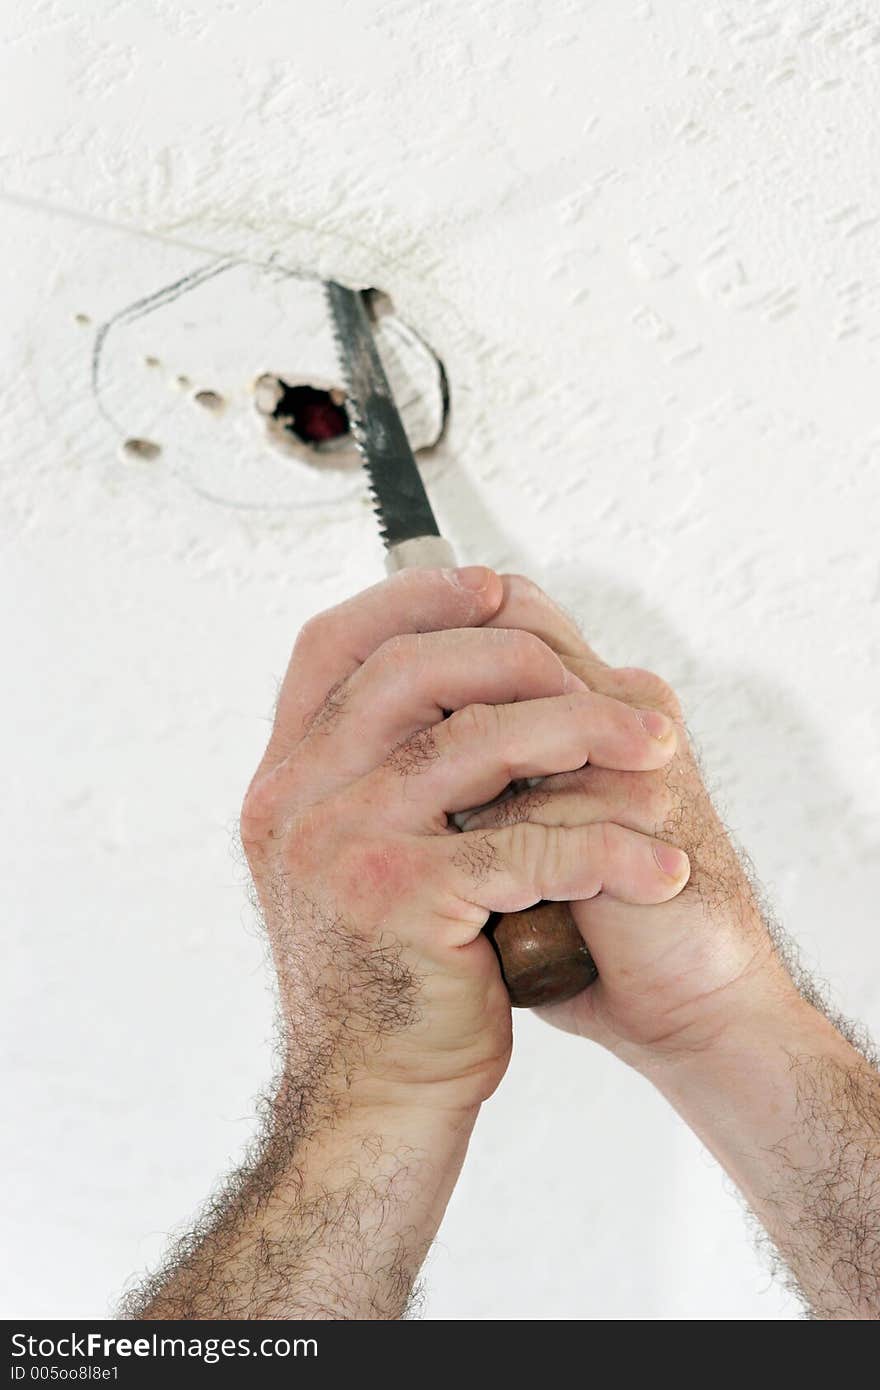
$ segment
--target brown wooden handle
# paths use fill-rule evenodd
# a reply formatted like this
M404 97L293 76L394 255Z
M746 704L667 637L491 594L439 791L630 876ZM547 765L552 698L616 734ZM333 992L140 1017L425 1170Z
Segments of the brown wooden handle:
M543 902L526 910L502 915L487 925L486 930L497 952L513 1007L529 1007L563 1001L582 991L598 977L597 968L566 903L558 902Z
M512 1006L524 1008L564 1001L579 993L598 978L598 970L566 903L544 901L528 909L491 918L484 930L495 948ZM436 537L421 537L392 548L386 557L386 566L391 574L401 568L455 564L453 552ZM449 554L438 560L435 543L445 546Z

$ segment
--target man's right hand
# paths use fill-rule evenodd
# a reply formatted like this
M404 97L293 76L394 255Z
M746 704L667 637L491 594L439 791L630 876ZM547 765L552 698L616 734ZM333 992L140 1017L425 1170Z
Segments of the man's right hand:
M528 631L548 644L594 692L635 706L659 709L674 723L677 733L675 755L661 769L641 776L593 765L551 778L465 820L466 828L484 830L526 822L565 828L609 821L673 841L688 853L692 872L685 892L664 906L632 907L607 895L573 905L573 914L599 969L599 982L571 1000L541 1010L551 1023L599 1042L639 1068L648 1070L745 1032L754 1033L768 1015L778 1018L780 1011L800 1013L804 1004L781 960L743 864L707 793L675 693L653 672L632 668L612 668L590 647L570 618L536 585L521 576L504 576L505 599L490 623Z
M453 1109L475 1108L497 1086L510 1053L510 1010L494 952L481 930L491 912L520 910L542 899L577 900L602 895L635 904L661 903L678 893L688 878L687 857L659 839L607 821L572 828L519 824L476 833L456 833L451 814L489 802L513 779L574 770L584 765L635 772L663 767L675 751L675 725L666 715L589 691L542 639L526 632L484 627L503 601L501 581L490 570L410 571L399 575L307 623L295 646L267 752L244 801L242 836L272 941L295 1076L344 1094L348 1106L421 1103Z
M529 822L562 828L609 820L649 833L668 836L689 852L692 872L686 891L661 906L627 906L605 894L571 909L599 968L599 982L571 1000L542 1011L550 1021L601 1043L649 1077L722 1163L779 1249L814 1316L825 1319L880 1319L880 1082L873 1052L860 1029L822 1014L821 993L798 971L794 979L776 933L764 914L739 856L708 796L672 690L650 671L610 668L592 651L570 619L529 580L505 576L505 600L491 622L530 631L551 646L597 693L661 710L679 726L677 754L662 770L637 776L593 766L546 780L466 820L468 830Z

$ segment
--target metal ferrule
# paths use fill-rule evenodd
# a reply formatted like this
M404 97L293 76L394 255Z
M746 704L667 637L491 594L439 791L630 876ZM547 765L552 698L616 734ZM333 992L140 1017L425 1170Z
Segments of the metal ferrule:
M402 569L417 568L454 568L457 563L454 551L448 541L442 537L432 535L404 540L390 546L386 553L386 570L390 575Z

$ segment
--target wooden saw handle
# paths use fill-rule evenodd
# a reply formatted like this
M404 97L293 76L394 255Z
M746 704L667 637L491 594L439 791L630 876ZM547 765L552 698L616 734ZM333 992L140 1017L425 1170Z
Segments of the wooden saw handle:
M525 1007L561 1002L582 991L598 977L597 968L566 902L542 902L531 908L491 918L485 930L496 950L512 1006Z
M490 918L485 930L497 954L513 1007L529 1007L563 1001L580 992L598 977L598 971L566 903L542 902L531 908ZM390 574L405 568L436 567L455 567L456 560L450 544L441 536L424 536L391 545L386 554L386 569Z

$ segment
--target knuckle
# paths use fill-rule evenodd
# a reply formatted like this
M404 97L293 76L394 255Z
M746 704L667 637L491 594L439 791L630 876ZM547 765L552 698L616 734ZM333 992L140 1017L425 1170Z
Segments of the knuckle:
M515 658L523 666L531 666L551 655L554 662L561 666L561 661L542 639L535 634L521 629L507 629L507 640Z
M487 655L498 664L502 665L507 676L523 686L548 683L543 693L562 693L564 687L565 667L560 657L539 637L532 633L515 629L486 630L486 637L491 637L496 649Z
M366 659L362 668L364 676L372 683L378 683L387 694L395 698L403 691L409 691L417 679L424 652L424 637L420 634L402 634L389 635Z
M558 826L542 826L536 839L538 852L540 856L539 869L542 877L550 883L555 883L564 872L566 861L567 836L565 830Z
M253 779L243 800L239 821L239 828L242 844L247 854L259 852L267 847L269 842L277 837L280 818L280 799L277 793L277 780L271 774Z
M384 641L375 652L374 659L387 669L395 672L410 665L415 657L420 641L419 637L411 634L395 634Z
M385 764L392 771L402 776L416 774L425 770L440 757L437 735L432 727L417 732L394 747L386 757Z
M674 799L666 777L650 778L644 793L647 803L645 814L653 832L668 825L674 813Z
M297 788L297 777L293 764L289 761L253 780L245 795L239 819L240 838L248 858L256 862L263 862L269 853L280 853L289 869L296 867L295 861L305 854L309 863L313 855L306 848L326 839L324 832L325 810L320 806L312 806L306 811L302 810L302 788Z
M629 809L640 824L649 825L652 829L664 824L670 814L670 797L665 780L650 773L627 773L627 784Z
M460 738L470 743L497 742L501 731L502 717L498 707L487 703L478 703L465 706L453 714L446 723L451 737L456 740Z
M662 677L654 675L655 689L655 698L662 711L674 719L680 718L682 714L682 707L679 699L675 691Z
M308 655L319 650L331 640L335 629L335 611L330 608L308 618L300 630L296 640L295 649L297 653Z
M348 682L343 679L335 683L329 690L320 704L306 720L305 731L310 736L320 732L327 733L336 725L343 713L348 695Z
M546 596L540 586L528 577L517 573L505 574L501 576L506 590L511 596L522 597L546 601Z
M518 822L506 828L497 839L504 844L507 859L516 870L525 876L529 870L534 848L534 837L531 826L524 822Z
M598 823L595 827L595 846L596 852L603 864L611 863L617 858L621 850L621 841L626 832L617 824L608 820Z
M416 683L421 684L423 675L429 667L432 645L436 640L437 634L403 633L388 637L366 660L364 670L379 679L392 693L412 690Z
M505 866L506 858L501 848L509 843L506 832L486 831L467 834L456 847L451 861L455 868L469 877L476 883L483 883Z
M557 828L538 825L527 822L519 822L509 827L505 832L509 858L522 882L530 888L552 878L554 867L552 860L554 853L558 859L560 835Z
M544 625L549 620L552 628L559 632L564 628L567 642L575 634L580 637L579 625L574 617L542 588L529 577L518 574L502 575L507 600L513 602L524 611L529 612Z

